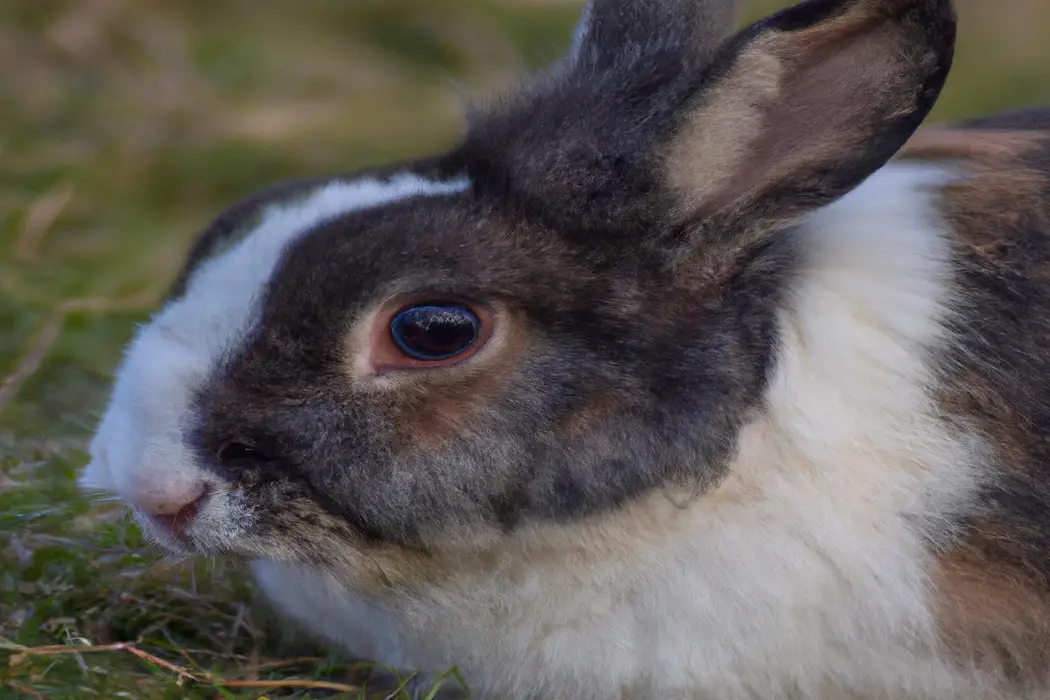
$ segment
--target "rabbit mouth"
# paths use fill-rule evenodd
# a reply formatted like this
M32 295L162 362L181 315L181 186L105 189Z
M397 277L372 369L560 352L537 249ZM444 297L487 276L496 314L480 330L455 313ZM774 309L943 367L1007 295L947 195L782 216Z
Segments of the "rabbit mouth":
M217 484L209 484L200 495L171 513L151 512L136 505L130 505L133 517L147 538L171 554L182 557L208 556L237 559L259 556L267 547L250 535L254 520L252 509L239 491Z
M131 504L134 518L147 538L170 554L179 558L212 557L234 562L265 560L289 564L328 567L347 564L345 557L337 555L341 545L353 539L345 524L318 511L310 501L295 497L294 490L277 489L260 491L222 482L211 482L201 496L172 515L160 517ZM271 499L277 492L285 497L283 503L275 503ZM315 530L319 517L326 525L320 532Z

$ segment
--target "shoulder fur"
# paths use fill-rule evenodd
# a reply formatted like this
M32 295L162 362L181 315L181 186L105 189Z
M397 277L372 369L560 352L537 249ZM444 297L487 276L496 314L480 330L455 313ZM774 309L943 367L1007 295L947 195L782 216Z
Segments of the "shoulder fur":
M953 263L960 288L959 311L952 322L953 346L938 359L943 379L938 393L942 411L984 436L995 459L973 509L960 523L962 543L940 553L937 573L938 613L948 645L965 660L1008 679L1016 693L1044 682L1050 651L1050 439L1050 242L1050 109L1033 109L948 127L921 130L903 150L900 160L951 163L962 176L939 190L938 201L950 226Z

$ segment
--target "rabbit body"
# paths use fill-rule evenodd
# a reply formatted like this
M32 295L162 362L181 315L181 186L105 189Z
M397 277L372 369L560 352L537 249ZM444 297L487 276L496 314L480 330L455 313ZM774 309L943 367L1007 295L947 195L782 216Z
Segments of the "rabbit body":
M952 126L921 128L951 65L955 14L945 0L819 0L790 8L729 38L734 15L729 4L698 0L593 0L564 63L474 116L464 142L446 155L342 177L278 185L231 208L199 238L166 304L129 346L81 483L126 498L147 533L172 551L247 560L267 596L292 620L357 656L432 675L457 665L477 698L986 700L1050 697L1050 312L1050 110L1029 110ZM428 322L398 336L405 309L421 309ZM467 320L475 335L455 346Z

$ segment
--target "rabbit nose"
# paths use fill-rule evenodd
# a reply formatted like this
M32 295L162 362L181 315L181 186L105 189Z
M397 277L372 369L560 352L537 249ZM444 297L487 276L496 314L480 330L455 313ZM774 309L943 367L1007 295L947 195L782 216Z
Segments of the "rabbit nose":
M203 485L195 485L188 488L150 494L149 498L141 501L137 504L149 517L154 524L163 529L170 531L174 534L180 534L191 524L208 495L208 489Z

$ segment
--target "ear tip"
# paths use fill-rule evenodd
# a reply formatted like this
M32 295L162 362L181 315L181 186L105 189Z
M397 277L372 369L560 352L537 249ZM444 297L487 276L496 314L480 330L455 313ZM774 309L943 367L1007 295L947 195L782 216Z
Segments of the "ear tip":
M954 28L957 23L957 12L953 0L912 0L910 4L914 5L918 11L941 27L948 25Z
M592 67L614 65L627 50L660 52L671 46L695 59L707 60L737 29L741 0L588 0L573 34L567 57L569 65Z
M952 0L922 0L918 5L917 9L919 16L916 22L927 43L936 53L940 63L946 71L950 66L953 58L957 36L957 14Z
M817 25L827 22L849 21L850 17L856 18L858 24L866 24L872 20L899 22L916 40L916 45L929 46L939 53L953 53L957 30L957 14L953 0L806 0L787 7L758 23L785 32L807 31Z
M953 0L865 0L864 4L871 5L876 9L883 5L897 16L905 16L910 15L918 18L917 22L927 36L936 39L948 40L954 43L957 21L957 13Z
M767 18L771 20L780 19L777 23L790 22L800 25L811 24L838 16L847 15L858 11L868 15L900 15L917 11L927 16L945 18L954 22L956 15L954 0L803 0L787 6Z

